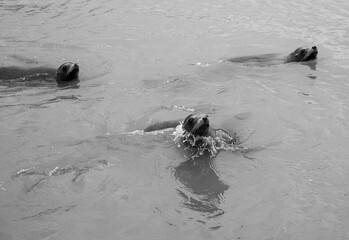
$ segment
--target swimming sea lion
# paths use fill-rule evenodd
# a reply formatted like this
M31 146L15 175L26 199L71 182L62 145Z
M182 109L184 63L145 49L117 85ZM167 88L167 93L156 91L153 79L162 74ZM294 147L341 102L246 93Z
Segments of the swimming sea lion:
M25 68L12 66L6 67L0 67L0 80L11 80L12 85L16 85L12 83L19 82L28 82L38 80L44 82L48 82L54 80L59 84L70 82L78 80L79 66L75 63L70 62L66 62L61 65L57 70L52 68L44 67Z
M179 147L184 145L184 150L187 152L185 156L192 159L196 158L206 153L210 153L210 157L216 156L220 150L240 151L244 155L246 148L239 145L240 143L238 136L234 133L232 135L223 129L211 127L208 115L204 114L189 114L182 122L176 121L171 121L154 124L144 130L144 132L148 132L171 128L175 128L175 131L171 134L175 136L174 141Z
M145 132L149 132L162 130L171 128L175 128L179 125L181 124L182 128L185 133L189 133L196 137L196 136L207 137L216 137L216 132L222 130L220 131L225 131L221 129L215 129L210 126L210 123L209 118L207 114L191 114L185 118L182 123L179 120L175 121L168 121L156 123L148 127L143 130Z
M318 50L316 46L312 46L314 47L305 48L307 47L301 47L297 48L294 52L285 57L280 56L280 54L267 54L252 56L247 56L232 58L225 60L227 61L235 63L245 63L255 65L273 65L285 63L296 62L307 62L316 59L318 52Z
M294 52L288 55L285 62L287 63L292 62L304 62L316 59L318 52L318 50L316 46L314 46L310 48L301 47L297 48Z
M194 145L201 141L195 141L200 139L209 137L213 138L218 137L227 142L233 143L238 139L233 138L229 133L222 129L215 129L210 126L210 121L208 115L204 114L191 114L185 118L183 122L177 121L167 121L159 123L156 123L144 129L144 132L149 132L161 130L171 128L177 128L181 125L181 134L186 138L190 139L194 141Z
M191 133L195 136L213 136L213 131L210 126L208 116L205 114L191 114L185 118L182 124L182 126L183 130L189 133ZM178 126L181 122L178 120L176 121L168 121L156 123L144 129L144 132L149 132L161 130L170 128L174 128Z
M224 130L219 128L218 129L210 127L210 122L207 114L191 114L185 118L182 124L182 128L183 132L181 135L182 141L186 146L195 147L199 147L211 145L213 142L219 143L215 140L219 140L221 142L218 144L232 144L237 142L236 135L234 137Z

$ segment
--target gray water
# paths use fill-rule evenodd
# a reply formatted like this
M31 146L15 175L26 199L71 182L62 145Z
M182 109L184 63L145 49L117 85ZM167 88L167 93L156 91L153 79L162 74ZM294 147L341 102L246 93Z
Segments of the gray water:
M78 87L61 88L50 82L36 86L0 86L0 239L225 239L349 239L349 124L349 86L348 82L349 64L349 1L252 1L169 0L118 1L60 0L50 3L46 1L2 0L0 4L0 66L36 67L42 66L55 68L67 60L80 64L80 82ZM171 131L141 135L133 132L158 121L182 119L193 111L207 112L213 125L237 134L246 148L257 149L244 155L238 152L221 151L215 158L205 158L195 164L184 157L185 152L174 143ZM266 66L236 64L220 61L232 57L270 53L287 54L302 45L319 47L316 69L297 63Z

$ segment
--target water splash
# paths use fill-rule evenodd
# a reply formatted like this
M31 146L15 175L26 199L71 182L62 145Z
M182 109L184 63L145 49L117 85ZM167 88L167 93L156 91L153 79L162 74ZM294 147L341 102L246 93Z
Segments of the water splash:
M215 129L216 133L215 137L209 136L208 137L202 136L196 136L189 132L183 129L182 125L182 121L181 124L176 127L175 132L171 135L175 135L174 141L180 148L182 144L185 146L185 150L190 150L188 155L186 157L194 159L206 153L210 153L210 158L214 157L222 150L234 152L239 152L243 154L250 149L242 146L238 143L238 139L234 136L232 136L223 129Z

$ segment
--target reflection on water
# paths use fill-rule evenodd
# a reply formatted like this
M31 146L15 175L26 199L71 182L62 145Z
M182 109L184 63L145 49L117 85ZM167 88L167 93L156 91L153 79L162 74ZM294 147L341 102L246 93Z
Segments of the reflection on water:
M305 65L309 66L310 69L316 71L317 60L312 60L314 61L304 62L300 63L303 65Z
M224 199L223 196L225 191L230 187L220 180L219 176L213 165L213 159L207 156L203 156L196 160L188 160L179 164L179 165L174 168L174 176L183 186L177 190L183 198L183 206L202 213L209 217L219 216L224 213L222 209L220 209L220 205Z

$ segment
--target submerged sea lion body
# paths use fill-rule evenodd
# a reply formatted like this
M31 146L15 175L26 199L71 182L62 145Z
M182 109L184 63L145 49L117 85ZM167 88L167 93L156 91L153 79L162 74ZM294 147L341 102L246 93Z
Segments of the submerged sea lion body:
M267 54L252 56L247 56L232 58L225 60L227 61L235 63L249 63L257 65L273 65L285 63L296 62L307 62L313 60L317 58L318 50L316 46L315 46L308 48L304 47L300 47L298 48L293 52L287 56L285 57L280 56L280 54Z
M158 122L153 124L149 126L142 131L146 132L150 132L162 130L172 128L176 128L179 124L180 126L180 120L175 120L177 121L170 121Z

